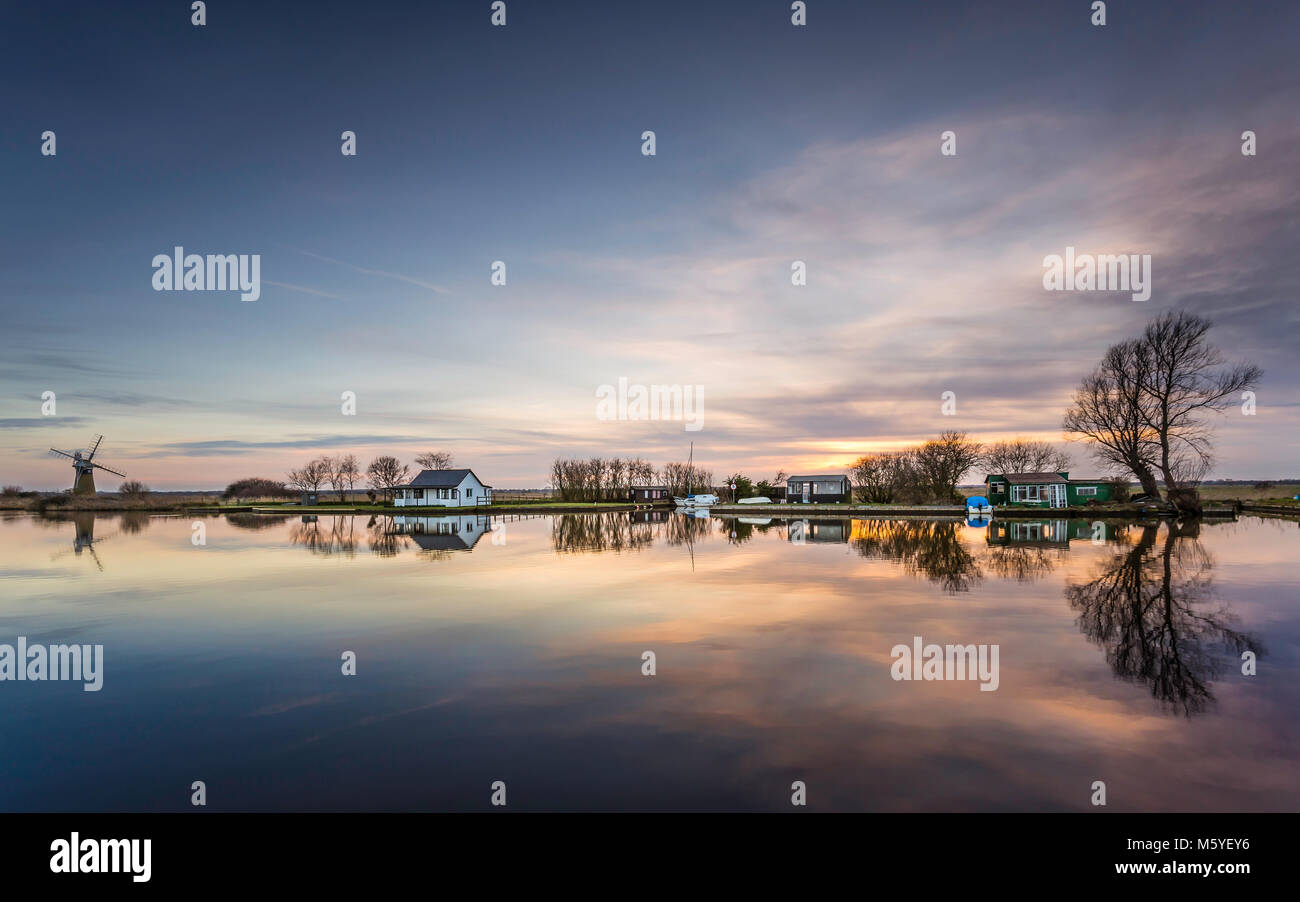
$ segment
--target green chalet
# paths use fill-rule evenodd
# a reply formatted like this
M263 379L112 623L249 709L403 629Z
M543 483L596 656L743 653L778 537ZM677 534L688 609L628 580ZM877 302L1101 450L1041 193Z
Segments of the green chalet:
M990 474L985 479L986 495L991 505L1001 505L1058 508L1081 506L1091 501L1106 502L1112 498L1111 484L1104 479L1070 479L1067 471L1046 472Z

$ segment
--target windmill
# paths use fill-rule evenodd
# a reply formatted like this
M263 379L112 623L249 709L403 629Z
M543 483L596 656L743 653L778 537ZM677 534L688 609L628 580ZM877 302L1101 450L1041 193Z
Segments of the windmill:
M96 491L93 474L94 469L98 468L119 476L126 477L122 473L97 463L93 463L93 458L104 436L100 435L96 439L93 446L85 452L77 451L71 453L51 448L52 452L72 459L76 475L72 492L78 494L94 495Z

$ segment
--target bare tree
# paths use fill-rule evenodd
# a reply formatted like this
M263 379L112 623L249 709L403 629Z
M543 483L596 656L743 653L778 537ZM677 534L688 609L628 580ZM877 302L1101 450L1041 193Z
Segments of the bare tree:
M339 493L340 501L345 500L346 494L350 493L361 476L359 465L355 456L349 453L332 459L330 478L331 486Z
M899 499L914 470L913 460L914 451L905 450L864 455L851 464L849 473L861 499L869 503L891 503Z
M429 451L415 457L415 463L424 469L439 470L451 469L454 465L453 458L449 452L441 451Z
M935 500L946 501L952 500L957 496L956 487L966 473L978 463L983 447L963 432L949 430L941 434L938 438L927 441L915 453L915 467Z
M145 498L149 495L149 489L147 485L138 480L130 479L121 483L118 489L119 494L124 497L137 500Z
M332 466L328 458L317 458L300 468L288 472L287 484L303 492L317 493L322 485L329 480L332 470Z
M1087 441L1095 458L1107 469L1132 473L1139 482L1144 493L1156 497L1160 495L1155 474L1157 450L1147 423L1150 417L1147 407L1151 401L1144 390L1149 363L1139 341L1129 340L1110 347L1094 371L1082 381L1063 420L1063 431Z
M374 459L367 468L367 475L370 487L391 498L394 488L407 482L409 478L409 467L400 463L395 457L384 455Z
M1032 440L1018 437L1012 440L995 442L984 449L980 462L988 472L997 474L1068 471L1070 464L1069 456L1048 442Z
M1208 414L1222 411L1261 379L1262 371L1253 364L1225 365L1221 353L1205 340L1212 323L1195 315L1180 312L1164 314L1148 325L1141 338L1111 346L1096 370L1084 379L1064 420L1063 429L1088 441L1096 458L1116 469L1127 470L1137 477L1144 493L1160 498L1156 475L1158 471L1175 504L1193 510L1198 507L1193 488L1214 464Z
M1257 386L1263 371L1256 365L1244 363L1226 366L1222 354L1205 339L1212 322L1193 314L1167 312L1148 325L1140 341L1152 364L1145 370L1144 390L1151 402L1143 407L1147 426L1154 431L1159 448L1158 465L1167 490L1171 492L1195 486L1213 466L1211 433L1206 414L1218 412L1240 399L1241 393Z

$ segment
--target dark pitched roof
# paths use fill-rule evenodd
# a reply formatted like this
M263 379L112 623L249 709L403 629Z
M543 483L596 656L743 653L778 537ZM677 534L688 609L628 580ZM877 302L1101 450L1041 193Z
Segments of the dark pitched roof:
M1010 483L1017 484L1038 484L1067 483L1066 479L1056 472L1029 472L1023 473L989 474L988 479L999 477Z
M787 477L787 483L796 480L802 481L807 480L826 480L847 479L848 477L843 474L823 474L821 475L797 475Z
M477 478L471 469L430 470L422 470L413 480L397 488L451 488L459 486L467 475L474 475L474 478L486 487L491 488Z
M468 540L460 534L442 534L408 533L402 534L411 539L424 551L458 551L471 550L481 538L486 529L473 533Z

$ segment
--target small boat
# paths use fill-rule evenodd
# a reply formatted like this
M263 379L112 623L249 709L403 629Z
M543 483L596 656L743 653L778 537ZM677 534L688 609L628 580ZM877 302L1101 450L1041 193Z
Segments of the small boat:
M973 496L967 499L967 512L968 516L981 517L991 517L993 513L993 508L988 499L982 496Z
M706 508L719 503L719 497L715 494L691 494L684 498L674 496L674 502L677 507L692 508Z
M749 497L747 498L740 499L735 503L742 504L772 504L772 501L766 497Z

